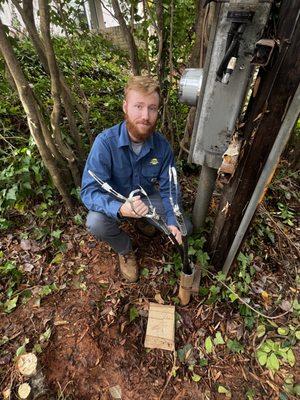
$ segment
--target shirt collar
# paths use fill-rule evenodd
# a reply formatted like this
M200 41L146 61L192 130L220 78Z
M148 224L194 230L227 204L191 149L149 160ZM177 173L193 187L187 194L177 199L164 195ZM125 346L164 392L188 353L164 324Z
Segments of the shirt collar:
M120 124L119 132L120 131L118 142L118 147L130 146L131 141L127 130L126 124L125 120L124 122ZM153 135L153 133L144 143L144 144L143 148L148 149L152 149L154 148Z
M120 124L119 128L119 132L118 147L130 146L130 139L127 130L125 120L124 122Z

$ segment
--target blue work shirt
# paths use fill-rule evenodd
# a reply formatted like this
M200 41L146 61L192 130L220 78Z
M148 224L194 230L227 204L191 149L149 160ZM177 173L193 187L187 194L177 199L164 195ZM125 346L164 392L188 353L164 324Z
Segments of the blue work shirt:
M169 144L165 137L158 132L154 132L144 143L138 156L132 150L131 143L126 126L126 121L104 131L96 137L88 157L83 173L81 195L82 200L86 207L90 210L103 213L115 219L118 219L118 211L123 203L110 194L103 190L97 182L92 178L88 172L90 170L95 173L98 177L109 184L118 192L126 197L134 190L141 186L146 191L148 195L158 190L154 186L159 183L159 192L161 196L165 211L167 225L177 225L176 220L169 199L169 165L174 166L174 158L173 153Z

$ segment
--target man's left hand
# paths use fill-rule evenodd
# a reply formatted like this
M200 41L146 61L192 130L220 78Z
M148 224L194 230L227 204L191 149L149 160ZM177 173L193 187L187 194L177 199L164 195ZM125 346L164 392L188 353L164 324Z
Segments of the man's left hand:
M172 225L168 226L168 227L171 232L175 237L179 244L182 244L182 236L180 231L176 226Z

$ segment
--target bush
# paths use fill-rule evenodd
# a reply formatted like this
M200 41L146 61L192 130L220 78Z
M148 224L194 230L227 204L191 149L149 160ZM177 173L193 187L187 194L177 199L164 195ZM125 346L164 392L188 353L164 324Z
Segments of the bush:
M127 67L128 62L125 54L115 48L100 36L88 33L80 36L74 36L69 39L58 37L54 39L54 45L59 64L74 95L78 101L88 103L92 136L95 136L105 128L116 124L123 116L122 107L123 89L128 73ZM3 61L0 57L0 91L2 95L0 101L0 169L0 230L10 225L7 219L12 211L22 213L34 202L49 202L54 194L53 187L41 160L35 144L29 134L26 117L17 94L11 87L7 79ZM15 40L15 51L29 82L33 85L34 91L41 100L44 108L44 113L50 115L51 109L50 82L42 67L29 39ZM82 122L77 114L78 126L84 147L88 151L90 144L83 129Z

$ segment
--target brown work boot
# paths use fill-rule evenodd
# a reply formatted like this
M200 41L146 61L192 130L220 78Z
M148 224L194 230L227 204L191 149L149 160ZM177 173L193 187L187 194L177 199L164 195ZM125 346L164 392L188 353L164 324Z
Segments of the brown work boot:
M137 262L135 255L133 251L130 252L124 255L119 254L120 271L123 278L132 283L137 281L139 276L139 270Z
M156 233L156 228L144 219L138 219L136 222L136 226L139 231L146 236L150 238L154 237Z

